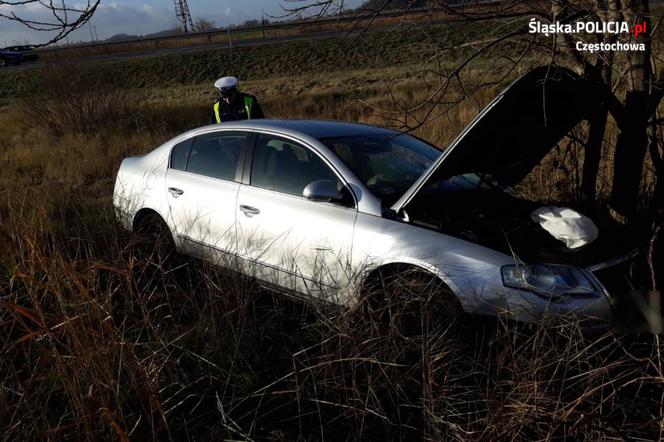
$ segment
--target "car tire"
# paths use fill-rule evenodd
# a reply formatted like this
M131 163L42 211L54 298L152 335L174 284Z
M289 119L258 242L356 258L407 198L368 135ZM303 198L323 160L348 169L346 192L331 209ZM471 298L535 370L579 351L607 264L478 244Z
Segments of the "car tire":
M133 245L143 257L161 268L169 268L177 253L171 232L167 224L159 215L153 213L147 215L140 221L136 227Z
M6 60L4 59L0 59L0 68L2 68L8 66L8 64Z
M435 275L410 267L378 270L365 285L361 297L361 309L370 319L373 325L381 329L381 333L396 333L406 336L426 335L453 332L458 328L462 310L456 297L446 284Z

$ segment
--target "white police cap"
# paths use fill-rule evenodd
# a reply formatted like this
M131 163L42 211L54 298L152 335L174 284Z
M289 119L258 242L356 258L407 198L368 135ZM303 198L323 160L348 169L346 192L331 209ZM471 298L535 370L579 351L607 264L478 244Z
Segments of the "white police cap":
M236 87L238 81L236 77L231 76L227 76L221 78L216 81L214 85L217 89L221 90L225 90L230 89L234 87Z

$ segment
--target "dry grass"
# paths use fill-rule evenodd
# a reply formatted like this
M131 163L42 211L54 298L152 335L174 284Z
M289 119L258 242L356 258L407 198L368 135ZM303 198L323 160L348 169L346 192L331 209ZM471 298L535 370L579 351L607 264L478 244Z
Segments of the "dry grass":
M88 208L85 218L68 226L66 235L47 228L31 233L9 232L16 254L3 283L1 318L0 403L3 439L108 439L243 440L342 439L523 440L565 438L596 440L628 438L659 439L662 422L661 342L654 338L636 342L610 333L585 338L576 324L550 323L526 330L508 323L450 326L428 315L416 334L408 334L394 322L376 322L362 310L317 312L261 291L250 282L197 262L187 262L184 269L167 272L131 245L131 239L117 229L108 210ZM98 224L89 232L92 218ZM422 311L433 312L425 303Z
M100 105L102 112L81 110L95 102L90 90L103 90L105 85L71 82L69 90L47 98L42 121L31 102L14 103L0 114L0 433L3 440L61 439L66 440L260 440L413 440L566 440L660 439L664 427L663 346L657 337L631 337L612 332L589 336L581 332L579 323L546 322L537 327L521 327L508 322L443 324L427 302L396 303L390 315L368 314L365 303L347 312L294 303L260 289L253 282L199 262L184 260L181 267L166 266L115 223L110 202L114 175L122 158L149 150L184 129L207 122L208 86L111 92ZM281 116L341 118L398 126L393 116L374 108L388 108L394 101L385 92L383 78L400 85L395 99L404 105L414 104L426 94L416 66L310 77L274 78L245 83L245 89L258 92L268 113ZM417 130L417 134L445 146L501 86L495 85ZM534 180L534 197L542 197L552 183L540 174ZM415 331L394 318L407 318L420 309L425 313ZM399 283L390 291L398 298L411 289ZM113 111L119 104L126 112Z

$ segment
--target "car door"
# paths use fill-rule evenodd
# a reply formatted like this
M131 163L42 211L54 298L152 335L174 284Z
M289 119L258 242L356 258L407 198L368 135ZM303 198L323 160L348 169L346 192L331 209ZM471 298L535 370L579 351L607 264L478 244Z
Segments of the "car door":
M236 250L236 216L235 209L241 173L241 165L250 133L238 131L218 131L200 135L182 142L173 148L165 181L170 213L168 222L175 233L184 252L222 264L221 259L234 255Z
M339 289L346 286L350 278L350 268L353 232L357 213L355 200L338 173L320 156L311 148L290 139L268 134L257 134L251 162L249 183L241 185L237 201L238 249L248 273L254 273L259 278L287 289L328 299L332 302ZM343 195L343 200L336 202L316 202L303 197L304 188L310 183L319 180L332 180Z

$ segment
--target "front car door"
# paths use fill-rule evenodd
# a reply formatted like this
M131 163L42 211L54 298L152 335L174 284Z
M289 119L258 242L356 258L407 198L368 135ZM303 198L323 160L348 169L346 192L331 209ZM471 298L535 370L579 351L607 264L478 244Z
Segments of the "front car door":
M274 135L260 133L256 135L252 159L249 183L241 185L237 203L238 251L246 267L245 272L255 274L258 278L287 289L315 296L335 302L339 290L347 285L351 277L351 251L354 226L357 215L356 202L341 177L328 162L311 148L291 139ZM310 183L319 180L332 180L345 198L338 202L315 202L303 197L304 188Z
M166 188L168 195L170 213L168 222L174 232L183 251L221 264L220 259L234 255L236 250L236 229L235 208L244 154L250 138L250 133L238 131L218 131L200 135L182 142L173 148L166 177Z

